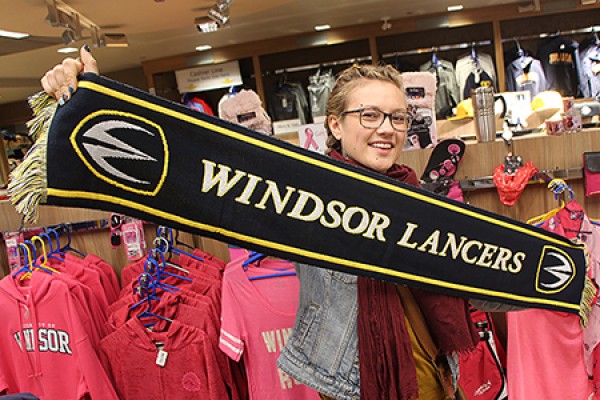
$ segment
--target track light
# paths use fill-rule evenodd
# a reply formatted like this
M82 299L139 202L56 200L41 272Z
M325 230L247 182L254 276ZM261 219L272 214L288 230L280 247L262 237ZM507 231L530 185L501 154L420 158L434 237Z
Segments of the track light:
M231 5L232 1L233 0L216 0L216 4L217 6L220 10L224 10L228 8Z
M213 7L208 11L208 15L210 19L217 23L220 27L226 25L229 21L229 11L227 8L223 9L221 9L218 5Z
M74 29L67 27L63 32L61 36L62 42L66 45L68 45L76 41Z
M203 16L205 17L197 17L194 22L197 30L203 33L213 32L217 30L218 30L219 26L217 23L207 16Z
M216 0L215 5L209 9L207 16L201 17L197 17L195 20L195 25L197 30L204 33L209 32L214 32L228 23L230 18L229 7L232 4L233 0Z
M112 47L127 47L127 37L123 34L102 34L99 27L93 22L62 1L63 0L44 0L47 6L48 12L46 20L51 26L64 28L61 38L63 43L67 45L84 38L91 38L94 47L99 47L103 46Z

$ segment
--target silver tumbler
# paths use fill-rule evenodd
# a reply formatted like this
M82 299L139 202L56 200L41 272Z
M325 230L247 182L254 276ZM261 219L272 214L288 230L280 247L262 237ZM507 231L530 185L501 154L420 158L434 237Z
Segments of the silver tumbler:
M479 142L485 142L494 141L496 137L496 127L495 102L499 100L503 103L503 110L500 116L502 119L506 111L506 103L504 97L500 95L495 95L492 87L479 87L471 91L476 129Z

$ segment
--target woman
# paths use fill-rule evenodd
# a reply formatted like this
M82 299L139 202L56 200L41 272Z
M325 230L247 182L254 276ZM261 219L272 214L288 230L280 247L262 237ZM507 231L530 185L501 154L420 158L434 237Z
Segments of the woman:
M323 398L383 400L409 399L436 400L456 398L457 352L473 349L477 339L467 309L465 300L342 273L298 264L297 268L301 286L300 300L294 329L278 361L280 368L289 375L319 391ZM418 185L416 174L410 167L396 164L405 141L410 120L400 74L391 67L360 66L350 68L340 73L328 102L327 111L328 153L331 157L378 172L411 185Z
M472 349L476 339L464 300L374 280L304 265L297 265L301 285L300 300L294 329L278 362L282 370L297 380L318 390L324 398L381 400L414 399L431 400L454 399L456 395L457 368L456 353ZM410 167L396 164L405 141L410 118L399 73L391 67L360 66L350 68L340 74L328 102L326 124L330 157L378 172L412 185L418 185L416 174ZM99 72L88 46L83 46L78 60L66 59L47 73L41 80L44 90L63 103L77 90L77 75L81 72Z

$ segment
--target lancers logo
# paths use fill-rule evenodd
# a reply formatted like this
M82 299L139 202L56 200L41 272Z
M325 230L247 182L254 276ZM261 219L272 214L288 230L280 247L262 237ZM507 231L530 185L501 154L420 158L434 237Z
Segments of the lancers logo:
M557 293L565 289L571 282L575 276L575 267L571 258L563 251L552 246L544 246L537 273L536 280L536 290L543 293L552 294Z
M110 110L100 110L89 115L82 120L73 131L70 138L71 143L76 152L88 169L98 178L116 187L139 194L153 196L159 192L167 175L169 152L164 132L159 125L145 118L129 113Z

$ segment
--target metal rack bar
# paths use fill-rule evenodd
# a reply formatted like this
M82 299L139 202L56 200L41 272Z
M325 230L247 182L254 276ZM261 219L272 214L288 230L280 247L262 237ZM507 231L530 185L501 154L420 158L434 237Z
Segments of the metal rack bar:
M528 182L528 184L548 183L551 179L558 178L565 180L574 179L579 179L583 178L583 167L577 167L575 168L571 168L548 170L542 170L535 174ZM484 176L486 177L471 178L467 178L459 180L460 187L464 191L472 191L482 189L496 188L492 176Z
M26 239L40 234L50 229L55 229L59 234L66 233L68 229L71 232L77 232L101 229L109 227L109 221L106 219L101 219L97 220L89 220L85 221L64 223L38 227L30 227L19 229Z
M502 43L510 42L517 40L526 40L541 39L549 37L564 36L581 34L590 33L595 33L600 31L600 26L591 26L589 27L583 28L564 31L558 31L550 33L543 33L528 35L505 38L502 39Z
M334 66L341 65L353 64L358 62L371 61L371 56L367 56L363 57L356 57L348 59L320 63L318 64L312 64L294 67L277 69L271 73L277 74L281 74L287 72L298 72L303 71L320 68L325 68Z
M413 55L427 53L431 53L441 51L446 51L460 49L466 49L477 46L486 46L492 44L492 40L483 40L485 41L471 42L466 42L457 44L436 46L429 47L410 50L383 54L380 58L385 58L397 56Z

